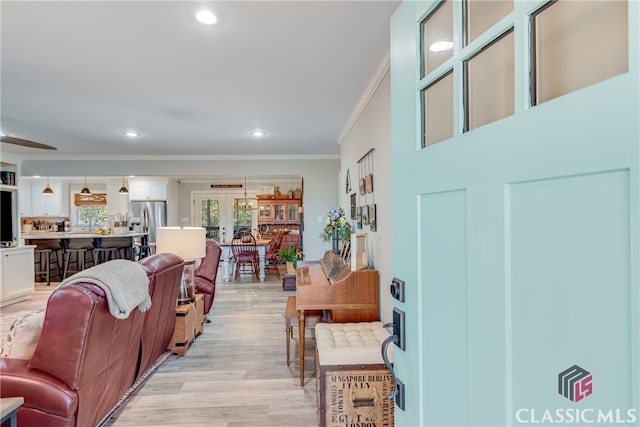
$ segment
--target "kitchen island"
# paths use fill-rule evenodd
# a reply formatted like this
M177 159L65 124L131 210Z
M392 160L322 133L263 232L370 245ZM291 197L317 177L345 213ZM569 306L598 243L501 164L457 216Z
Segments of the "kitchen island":
M58 240L62 249L65 250L69 247L69 241L76 239L92 239L94 248L102 248L103 239L122 238L129 238L132 248L136 238L141 238L141 246L148 246L148 233L131 231L126 233L114 234L100 234L88 232L48 232L26 233L21 234L21 238L25 240L25 244L32 244L36 241L49 240Z

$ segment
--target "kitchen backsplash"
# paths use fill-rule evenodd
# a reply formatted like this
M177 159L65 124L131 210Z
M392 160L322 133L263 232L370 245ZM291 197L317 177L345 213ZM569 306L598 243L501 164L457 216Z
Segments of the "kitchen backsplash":
M23 233L36 232L50 232L65 231L65 230L69 223L69 219L65 217L28 217L30 218L23 217L21 220L21 230Z

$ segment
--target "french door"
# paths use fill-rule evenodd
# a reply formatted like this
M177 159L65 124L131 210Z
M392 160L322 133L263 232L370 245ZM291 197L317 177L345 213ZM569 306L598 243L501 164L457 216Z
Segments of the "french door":
M244 194L228 193L198 192L193 194L192 215L192 224L206 228L207 238L223 242L230 240L237 231L244 229L251 229L256 228L257 220L257 211L253 210L239 210L234 208L235 204L235 200L244 198Z

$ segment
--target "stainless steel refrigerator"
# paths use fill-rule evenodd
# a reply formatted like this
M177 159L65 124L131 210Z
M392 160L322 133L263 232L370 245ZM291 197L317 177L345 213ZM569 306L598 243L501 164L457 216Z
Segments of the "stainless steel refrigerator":
M149 233L149 243L156 243L156 233L157 227L163 227L167 225L167 216L166 201L130 201L128 211L130 219L134 226L134 230L137 226L136 223L139 222L140 231Z

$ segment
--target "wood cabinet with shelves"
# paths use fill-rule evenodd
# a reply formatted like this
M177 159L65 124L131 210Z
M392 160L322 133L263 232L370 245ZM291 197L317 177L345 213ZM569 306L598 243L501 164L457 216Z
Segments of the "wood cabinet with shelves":
M267 200L258 200L258 228L263 238L274 239L276 238L280 230L285 229L290 231L283 236L280 248L287 249L292 243L301 246L301 227L300 214L301 200L297 199L271 199Z

